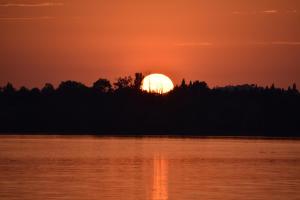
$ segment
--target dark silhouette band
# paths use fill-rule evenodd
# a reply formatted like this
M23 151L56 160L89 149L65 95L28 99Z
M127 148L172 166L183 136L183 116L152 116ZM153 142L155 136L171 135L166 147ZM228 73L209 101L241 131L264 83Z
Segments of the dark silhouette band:
M24 87L17 90L9 83L0 90L0 132L4 134L11 133L34 134L91 134L144 135L153 134L215 136L289 136L300 137L300 95L295 84L287 89L281 89L274 86L268 87L260 87L256 85L244 85L209 88L205 82L196 81L187 83L183 80L181 84L168 93L163 95L141 91L140 87L144 76L140 73L136 73L134 78L129 76L117 79L112 85L108 79L99 79L90 88L79 82L71 81L62 82L56 89L51 84L47 84L41 89L35 88L30 90Z

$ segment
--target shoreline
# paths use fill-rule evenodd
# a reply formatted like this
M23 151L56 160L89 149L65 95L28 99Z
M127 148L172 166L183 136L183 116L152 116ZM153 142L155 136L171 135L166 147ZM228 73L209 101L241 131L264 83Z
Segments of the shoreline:
M106 134L84 133L75 133L67 132L69 133L57 132L53 132L49 133L43 132L37 132L33 133L28 132L24 133L20 132L11 132L13 133L5 132L0 132L0 140L1 138L12 137L20 137L18 138L27 137L36 137L40 136L43 137L45 136L57 138L80 137L106 138L141 138L139 139L146 138L172 138L177 139L175 138L198 139L234 139L257 140L300 140L300 136L275 136L253 135L243 135L239 136L233 135L205 135L197 134L199 135L193 134L159 134L155 133L151 134L147 133L148 134L122 134L118 133L112 134Z

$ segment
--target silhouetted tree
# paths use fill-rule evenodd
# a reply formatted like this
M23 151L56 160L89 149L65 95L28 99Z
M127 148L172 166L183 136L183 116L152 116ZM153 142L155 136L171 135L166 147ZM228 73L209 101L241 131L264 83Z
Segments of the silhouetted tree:
M275 90L275 84L273 83L270 88L272 91Z
M38 100L41 94L41 92L39 88L32 88L30 91L30 95L32 99L37 100Z
M135 89L138 90L141 88L142 82L144 78L143 74L141 73L135 73L134 86Z
M52 94L55 92L55 89L53 85L49 83L46 83L44 87L43 87L41 91L42 93L47 95Z
M11 95L15 93L16 91L16 90L11 83L7 83L7 85L3 87L3 93L9 95Z
M269 90L269 86L267 86L266 85L265 90Z
M121 78L123 77L118 78L116 82L115 81L114 85L117 90L127 89L132 87L132 80L131 76L124 76L126 77Z
M191 89L195 91L207 91L209 89L207 83L202 81L203 82L198 81L194 81L191 86Z
M23 96L26 95L28 95L30 92L31 91L27 88L23 86L19 89L18 93Z
M188 88L187 87L185 80L186 79L182 79L182 81L180 87L184 89Z
M295 82L292 87L293 92L298 93L297 87Z
M105 93L110 92L112 88L112 86L109 80L100 78L101 79L99 79L95 82L93 84L93 88L96 92L97 91Z
M79 82L73 81L65 81L61 83L58 88L59 91L78 91L82 90L80 91L87 89L87 87L83 84Z

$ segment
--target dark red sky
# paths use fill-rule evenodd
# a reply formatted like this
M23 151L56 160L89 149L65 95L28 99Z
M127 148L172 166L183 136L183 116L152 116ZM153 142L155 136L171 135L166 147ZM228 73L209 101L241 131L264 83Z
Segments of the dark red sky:
M131 74L135 72L152 73L163 73L167 75L177 83L183 77L189 80L200 79L208 82L209 86L246 83L256 83L260 85L270 85L273 81L276 85L285 87L296 81L300 86L300 0L150 0L58 0L54 1L46 0L0 0L0 86L9 81L18 86L22 85L42 87L46 81L56 85L62 80L70 79L80 81L88 85L100 77L107 77L113 81L117 77Z

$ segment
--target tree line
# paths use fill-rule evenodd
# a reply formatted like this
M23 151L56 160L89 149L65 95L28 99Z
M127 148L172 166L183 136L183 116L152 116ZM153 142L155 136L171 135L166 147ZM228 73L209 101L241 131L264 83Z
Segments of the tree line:
M108 135L112 134L141 135L155 134L180 135L191 135L208 136L212 135L229 136L300 136L300 95L295 83L286 89L278 88L274 85L263 87L251 84L209 88L206 82L197 80L186 82L185 79L170 92L165 94L148 93L140 89L144 75L137 72L133 77L129 76L121 77L112 83L108 79L100 78L89 87L79 82L69 80L61 82L57 88L48 83L41 89L37 88L30 89L23 87L17 89L10 83L0 88L0 132L4 134L8 133L41 134L103 134Z

